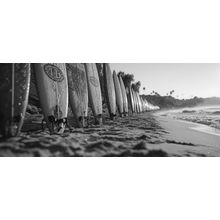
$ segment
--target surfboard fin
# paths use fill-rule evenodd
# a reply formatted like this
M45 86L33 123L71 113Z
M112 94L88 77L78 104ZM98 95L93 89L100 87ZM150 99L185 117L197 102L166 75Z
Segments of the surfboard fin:
M49 122L48 126L51 134L55 134L56 133L60 134L64 132L65 128L65 127L67 124L67 118L57 119L52 115L50 116L48 116L48 120Z

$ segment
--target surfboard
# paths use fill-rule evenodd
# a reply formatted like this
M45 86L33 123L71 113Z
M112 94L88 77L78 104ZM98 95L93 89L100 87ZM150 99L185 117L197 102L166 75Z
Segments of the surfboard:
M142 112L144 112L144 102L142 97L140 95L141 100Z
M150 106L148 101L146 99L146 111L150 111Z
M89 98L89 102L91 106L95 119L96 124L102 124L102 103L101 90L99 78L97 70L96 65L92 63L86 63L85 65L87 77L88 90Z
M104 82L105 94L107 102L108 109L111 120L112 119L113 121L116 115L116 99L115 88L112 73L110 67L108 63L104 64Z
M134 107L134 100L131 88L131 85L128 89L128 93L127 93L129 105L132 113L134 113L135 112Z
M105 91L104 84L104 72L103 74L104 70L104 64L102 63L96 63L96 67L98 72L100 83L101 91L102 99L102 103L105 103L106 101Z
M85 127L86 123L86 119L88 115L88 88L86 74L85 68L84 64L80 63L67 63L66 66L68 82L69 94L69 102L73 113L77 122L78 127Z
M137 105L137 112L140 113L140 105L138 97L138 93L136 91L135 93Z
M144 111L146 112L147 110L146 105L146 101L143 97L142 101L143 100Z
M137 93L138 100L140 112L142 112L142 109L140 97L139 93Z
M133 93L135 101L135 105L136 113L140 112L139 111L138 107L138 103L136 93L133 89Z
M141 97L142 101L143 110L145 113L146 110L145 101L143 97Z
M143 100L141 96L138 97L140 97L141 105L142 112L144 112L144 105Z
M119 77L120 84L122 93L123 101L123 106L124 110L123 108L124 114L126 117L128 114L128 103L127 96L125 88L124 83L121 76L119 74L118 78Z
M131 86L131 91L133 99L134 107L134 113L136 113L137 112L136 99L134 92L132 87Z
M113 77L115 89L116 98L116 102L118 109L119 114L122 118L123 114L123 100L121 88L120 84L119 79L115 71L113 71Z
M148 110L148 103L146 99L144 101L145 109L146 113Z
M38 64L34 64L35 70L35 74L38 92L42 109L44 114L44 117L48 127L51 134L56 133L63 133L65 128L65 124L67 123L68 103L68 87L67 78L66 67L64 63L40 63Z
M20 132L23 124L26 110L28 102L28 97L30 86L30 81L31 71L30 64L26 63L7 63L3 64L0 64L0 101L1 105L0 110L0 133L5 137L17 136Z

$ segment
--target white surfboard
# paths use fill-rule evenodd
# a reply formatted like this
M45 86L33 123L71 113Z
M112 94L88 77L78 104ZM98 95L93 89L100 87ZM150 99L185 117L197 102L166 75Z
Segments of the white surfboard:
M136 100L136 104L137 112L140 113L140 107L138 97L138 95L136 91L134 91L135 96Z
M140 111L137 97L137 94L134 90L134 94L136 101L136 110L138 114Z
M135 111L134 103L134 99L131 86L128 88L128 94L127 94L130 106L131 112L134 113Z
M140 96L141 105L142 111L143 113L144 111L144 105L143 98Z
M68 108L68 88L66 68L64 63L41 63L37 64L34 64L35 69L35 73L37 85L41 106L44 114L45 120L51 133L63 133L64 131L67 118Z
M134 112L136 113L137 112L136 99L133 88L131 88L131 90L134 102Z
M139 105L140 112L142 112L142 107L139 93L137 92L138 103Z
M118 78L119 77L120 84L122 93L123 100L124 114L126 117L128 114L128 103L127 96L125 88L124 83L121 76L119 74Z

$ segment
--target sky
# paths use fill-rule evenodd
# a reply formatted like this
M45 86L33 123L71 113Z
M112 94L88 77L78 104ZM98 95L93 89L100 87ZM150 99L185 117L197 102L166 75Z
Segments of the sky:
M195 96L202 97L220 97L220 64L159 64L129 63L110 63L111 69L117 72L122 71L126 73L133 74L136 81L141 81L142 87L140 91L141 94L150 94L153 90L157 92L161 95L165 95L171 91L171 89L175 91L173 95L174 97L182 99L191 98ZM147 88L144 92L143 87Z

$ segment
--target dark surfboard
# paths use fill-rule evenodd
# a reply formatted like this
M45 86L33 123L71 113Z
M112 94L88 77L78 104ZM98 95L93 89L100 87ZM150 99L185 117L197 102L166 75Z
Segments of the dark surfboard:
M20 133L24 120L26 109L28 102L28 97L30 85L30 77L31 75L30 64L26 63L16 63L14 64L10 63L5 64L0 64L0 103L1 107L0 108L0 133L5 137L16 136Z
M86 70L88 87L89 101L90 104L94 115L96 124L102 124L102 103L101 88L98 73L96 65L93 63L86 63L85 66Z
M118 109L119 114L122 118L123 116L123 98L120 84L119 79L115 71L113 71L113 75L115 90L116 98L116 102Z
M105 94L110 117L113 121L116 115L116 100L115 87L111 70L109 64L104 64L104 82Z
M128 102L132 113L136 112L135 111L134 102L134 100L132 92L131 85L128 89L128 93L127 94L128 98Z

